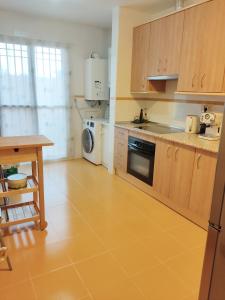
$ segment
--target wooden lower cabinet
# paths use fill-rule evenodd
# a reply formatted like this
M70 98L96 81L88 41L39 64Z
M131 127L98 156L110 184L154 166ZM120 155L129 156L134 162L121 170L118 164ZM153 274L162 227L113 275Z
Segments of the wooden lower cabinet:
M165 197L169 197L170 186L173 155L173 144L169 142L161 141L157 141L156 146L155 160L154 169L154 174L153 187L156 192Z
M191 189L192 178L195 156L195 149L188 147L175 145L171 142L159 141L157 142L156 151L155 169L154 176L154 189L162 196L167 198L170 202L175 204L175 206L179 206L187 208L189 204L190 193Z
M115 128L115 139L114 158L114 165L115 169L125 172L127 172L127 165L128 147L128 130L119 128Z
M216 170L217 158L214 154L206 153L202 151L197 150L195 157L194 168L192 181L192 185L189 204L189 210L198 216L199 218L208 222L209 219L212 200L213 189L214 185L215 175Z
M192 179L195 157L195 149L190 147L182 146L183 147L177 146L173 146L173 158L171 174L170 190L169 197L174 204L180 206L184 209L188 208L192 183Z
M128 130L116 128L115 137L115 167L119 174L123 174L124 178L179 213L206 229L208 224L211 206L217 159L217 155L206 151L198 150L192 147L178 144L160 139L154 140L156 147L154 171L153 187L152 187L133 177L127 173L128 143Z
M203 227L207 228L207 224L209 219L212 197L217 158L216 155L183 145L178 145L158 139L156 149L154 179L154 190L157 192L159 200L198 224Z

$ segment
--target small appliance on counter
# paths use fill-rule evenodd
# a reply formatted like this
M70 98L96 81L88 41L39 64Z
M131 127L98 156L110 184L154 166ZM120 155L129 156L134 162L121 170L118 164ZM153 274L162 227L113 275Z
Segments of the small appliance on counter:
M197 115L188 115L186 118L186 122L185 131L186 133L190 133L195 134L200 132L200 117Z
M223 120L223 114L221 113L205 112L203 113L202 113L200 118L201 124L201 131L199 137L203 139L215 141L220 139L222 122Z

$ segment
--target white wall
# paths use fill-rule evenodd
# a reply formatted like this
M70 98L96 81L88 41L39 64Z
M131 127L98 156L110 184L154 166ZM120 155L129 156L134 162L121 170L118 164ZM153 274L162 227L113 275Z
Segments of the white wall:
M73 23L58 21L10 12L0 11L0 34L11 36L20 36L27 38L51 42L57 42L65 44L69 47L70 57L70 68L72 73L71 80L71 97L74 95L84 95L84 60L90 55L91 51L96 51L103 57L107 57L109 42L109 32L100 28ZM72 125L75 130L74 140L75 146L75 151L74 153L76 157L81 157L81 131L82 125L80 117L74 106L73 116L74 124Z

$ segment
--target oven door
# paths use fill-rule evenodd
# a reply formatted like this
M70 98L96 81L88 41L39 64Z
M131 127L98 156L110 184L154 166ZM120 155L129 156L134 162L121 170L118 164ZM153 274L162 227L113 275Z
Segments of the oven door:
M132 175L146 183L152 186L153 182L154 162L154 153L145 151L134 146L129 145L128 148L128 161L127 172Z

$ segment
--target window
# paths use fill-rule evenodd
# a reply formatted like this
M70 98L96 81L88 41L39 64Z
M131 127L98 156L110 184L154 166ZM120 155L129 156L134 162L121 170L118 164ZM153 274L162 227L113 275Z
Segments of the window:
M33 45L27 42L23 43L0 42L0 132L2 136L43 134L54 141L55 146L45 150L44 155L45 159L54 159L65 158L71 156L71 148L70 119L69 82L67 55L67 49L56 47L48 47L45 45Z

